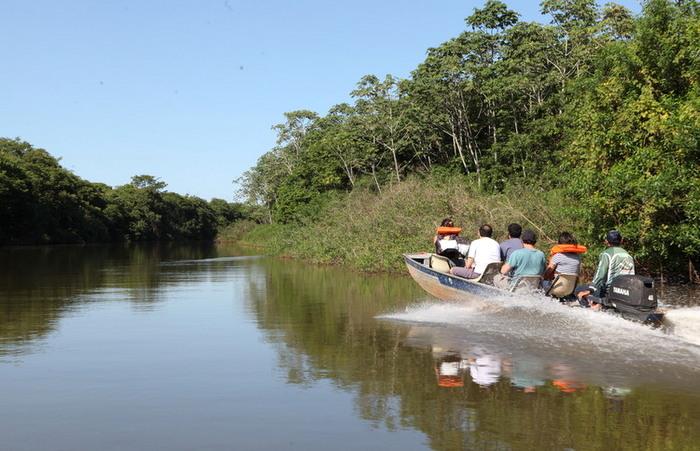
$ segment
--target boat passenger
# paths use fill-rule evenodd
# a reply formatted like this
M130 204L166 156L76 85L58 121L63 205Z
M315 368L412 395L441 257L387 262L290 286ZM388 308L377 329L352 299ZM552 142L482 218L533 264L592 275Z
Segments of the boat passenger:
M578 276L580 271L581 255L587 252L586 246L579 245L574 237L571 233L565 231L560 233L557 245L553 246L550 252L550 258L543 277L545 279L544 288L549 288L547 283L557 275L571 275Z
M606 234L605 243L607 249L600 254L597 270L593 279L590 285L577 287L575 291L581 305L585 307L591 306L595 308L600 308L600 300L606 296L608 288L614 279L620 275L635 275L635 270L634 259L626 250L621 247L623 238L620 232L616 230L611 230Z
M508 225L508 239L500 243L501 261L507 261L513 251L523 248L523 243L521 239L522 229L521 225L516 223L512 223Z
M466 278L478 278L489 264L495 262L500 262L500 248L498 242L491 238L493 231L492 227L488 224L483 224L478 230L479 238L470 243L466 261L464 267L452 267L451 274Z
M444 218L434 237L435 253L448 258L457 266L464 266L465 262L464 257L467 251L469 242L460 237L461 228L455 226L451 218Z
M541 276L545 270L546 260L543 252L535 248L537 240L536 234L531 230L526 230L522 232L523 248L513 251L505 264L501 268L501 273L494 276L493 282L496 287L504 289L509 289L512 283L516 282L520 276ZM512 277L508 275L512 270L514 272Z
M436 246L436 253L437 251L437 242L444 239L454 239L459 234L454 232L454 230L449 230L450 228L454 228L454 223L452 219L448 217L448 218L443 219L434 237L433 241ZM440 233L445 231L447 233Z

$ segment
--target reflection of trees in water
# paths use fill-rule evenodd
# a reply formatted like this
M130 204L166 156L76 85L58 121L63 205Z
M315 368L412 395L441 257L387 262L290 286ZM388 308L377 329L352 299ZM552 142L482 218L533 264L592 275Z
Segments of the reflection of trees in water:
M123 299L133 302L139 309L147 308L161 300L162 287L183 283L183 272L209 271L212 267L183 267L162 265L161 261L192 260L215 256L218 250L210 244L191 244L162 243L156 244L65 246L14 247L0 249L0 356L22 353L23 346L50 333L66 311L87 301Z
M436 362L430 350L404 346L406 328L375 320L376 315L399 309L418 294L410 280L387 276L370 277L347 273L337 268L316 268L283 261L267 260L261 263L266 271L265 290L254 284L248 293L252 309L268 340L276 346L289 383L311 385L317 380L326 379L340 389L354 392L357 414L377 426L382 425L388 429L413 428L424 432L434 449L670 449L692 449L700 440L698 398L663 392L650 388L636 388L624 398L611 398L604 388L578 386L575 391L557 386L553 377L533 393L514 387L506 376L486 388L475 385L465 371L463 387L439 387L435 371Z

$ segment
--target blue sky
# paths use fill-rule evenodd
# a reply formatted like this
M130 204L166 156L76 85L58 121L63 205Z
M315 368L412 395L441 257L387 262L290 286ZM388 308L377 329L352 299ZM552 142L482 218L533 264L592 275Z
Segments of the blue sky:
M0 50L5 67L0 72L0 137L19 137L60 157L63 165L85 179L115 186L127 183L134 174L151 174L168 183L168 190L207 198L218 197L233 201L234 181L276 142L270 126L283 121L283 112L307 108L324 115L330 106L347 100L356 82L365 74L407 76L424 58L426 49L452 38L465 29L464 20L483 1L457 0L358 0L351 2L332 2L319 0L242 2L238 0L136 1L91 1L3 0L0 4ZM526 20L547 21L538 14L538 1L506 2ZM628 0L618 2L638 13L638 1Z

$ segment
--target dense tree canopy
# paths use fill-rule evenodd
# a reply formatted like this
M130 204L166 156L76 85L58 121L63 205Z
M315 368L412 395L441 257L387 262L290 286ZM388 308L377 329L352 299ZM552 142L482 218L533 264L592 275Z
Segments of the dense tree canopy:
M351 93L353 103L333 106L325 117L305 110L286 113L286 122L274 127L280 136L277 145L240 179L241 192L248 201L265 207L270 222L303 222L321 215L326 200L361 187L380 192L389 184L401 183L407 175L461 171L466 181L487 193L500 192L509 185L527 184L537 189L564 189L570 199L571 212L585 224L586 238L597 242L607 228L621 228L637 255L652 261L686 261L700 257L700 142L700 19L698 1L646 0L639 18L620 5L609 3L601 7L592 0L542 0L540 10L552 20L547 24L520 21L518 14L501 1L489 0L465 19L465 32L427 51L426 58L407 79L366 75Z
M195 240L209 240L215 236L217 228L248 216L244 206L217 199L207 202L199 198L165 191L166 183L150 175L133 176L131 183L114 188L102 184L88 182L62 167L58 160L42 149L38 149L21 140L0 138L0 244L61 243L190 239Z

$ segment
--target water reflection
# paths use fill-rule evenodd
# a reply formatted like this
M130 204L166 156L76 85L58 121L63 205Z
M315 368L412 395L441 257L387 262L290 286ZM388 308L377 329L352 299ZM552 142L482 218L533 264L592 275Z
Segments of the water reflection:
M592 316L518 307L478 313L458 305L443 305L427 299L411 279L392 275L361 275L339 268L317 267L286 260L244 257L244 251L208 246L164 246L151 247L82 247L4 249L0 253L0 366L19 355L57 371L39 382L45 389L37 396L34 384L23 385L14 378L0 379L27 391L3 400L15 411L29 398L35 417L47 406L61 406L62 414L75 417L76 431L99 431L100 444L107 440L115 448L148 449L156 442L164 449L203 448L222 449L263 447L260 443L302 443L305 449L324 449L340 443L359 449L387 447L387 437L403 437L394 443L394 448L475 449L693 449L700 441L700 367L698 349L653 331L613 320L592 321ZM340 411L348 398L354 414L327 436L327 426L296 430L287 424L307 418L324 418ZM36 348L72 335L63 349L50 349L43 359L29 359ZM53 430L39 426L9 444L25 443L26 436L45 438ZM98 327L112 327L124 336L82 331L95 321ZM11 433L24 422L3 415L6 433ZM38 377L34 366L19 361L20 375ZM110 412L115 418L100 421L81 411ZM64 399L66 390L82 393L88 384L92 396ZM387 431L381 442L371 442L371 431ZM64 433L62 447L81 443ZM92 316L92 307L117 305ZM55 425L55 418L43 418L40 424ZM84 342L99 336L101 341L92 346ZM114 422L130 433L120 436ZM241 306L243 317L232 314Z
M210 243L179 244L162 243L157 245L149 244L113 245L10 247L0 248L0 356L18 356L29 350L26 346L52 332L61 318L72 310L91 302L121 300L130 301L138 310L152 310L164 297L164 288L193 281L199 276L217 280L217 268L223 278L229 263L210 261L206 272L183 270L182 264L175 266L168 263L186 259L193 264L203 264L207 259L242 251L228 247L217 247Z
M270 342L277 346L279 362L288 383L309 385L328 378L341 389L353 391L360 417L387 428L410 427L424 431L434 449L485 448L530 449L580 449L693 447L699 441L700 409L697 360L687 360L697 355L687 349L679 350L667 361L662 355L635 363L629 360L638 356L619 354L628 351L628 347L611 344L616 350L600 361L600 346L588 346L565 328L558 333L570 336L567 343L547 342L560 337L537 332L537 327L561 328L557 321L531 324L527 331L512 328L517 322L500 312L471 322L449 310L441 324L434 315L427 314L427 325L411 324L422 316L413 309L392 316L403 322L370 319L420 302L421 294L394 277L361 277L328 268L312 269L282 262L266 261L266 289L251 295L252 309ZM611 338L637 339L623 331ZM619 364L605 369L616 358ZM670 351L674 342L660 349ZM528 332L535 337L528 343Z
M470 382L484 388L494 385L502 379L509 381L512 386L526 393L534 393L538 389L549 385L564 393L573 393L585 388L585 384L581 382L572 367L563 363L546 364L542 361L536 358L513 360L478 349L471 352L459 353L453 351L445 352L433 350L437 380L437 386L446 388L463 387L468 374ZM606 387L606 393L617 396L627 394L631 391L625 388L615 387Z

